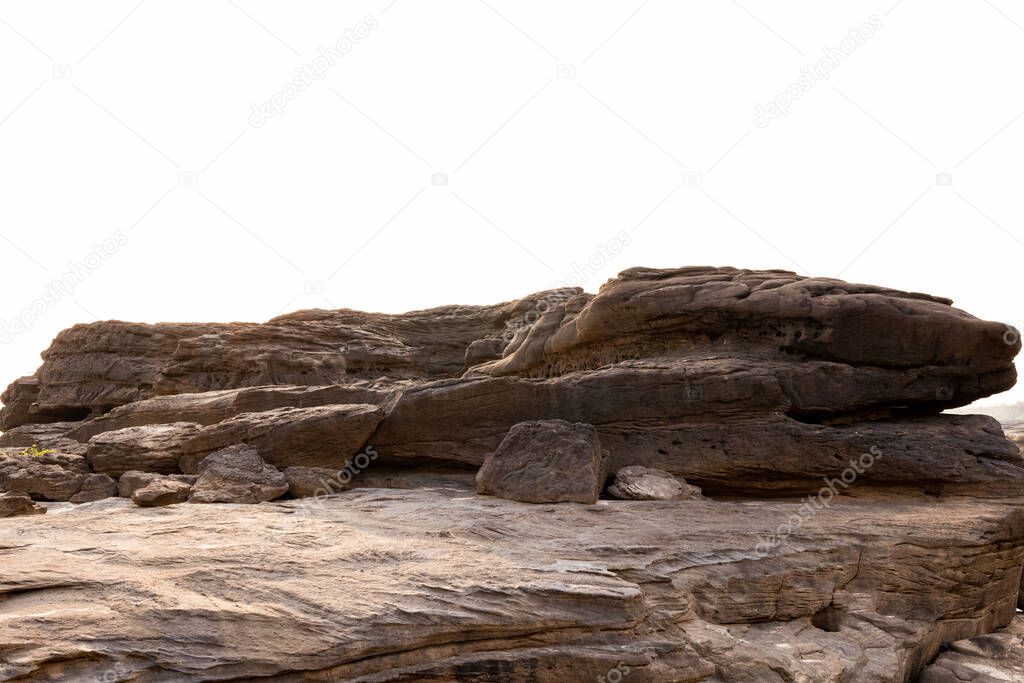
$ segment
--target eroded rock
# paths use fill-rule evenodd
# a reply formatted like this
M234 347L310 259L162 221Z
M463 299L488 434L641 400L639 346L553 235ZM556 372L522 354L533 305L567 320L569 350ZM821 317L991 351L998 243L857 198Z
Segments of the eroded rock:
M187 422L177 422L169 424L161 424L131 427L101 433L89 439L87 459L94 470L118 477L129 470L166 474L179 473L178 462L184 454L184 446L200 432L200 425Z
M608 488L608 493L613 497L624 500L660 500L683 499L698 499L702 497L700 488L688 484L665 471L639 466L630 466L618 470L615 474L614 481Z
M540 503L576 502L587 504L596 503L604 486L607 473L606 453L602 449L596 430L591 425L554 420L521 423L513 426L496 451L485 460L476 477L477 492L523 502Z
M235 445L215 452L206 457L198 466L199 476L192 488L188 501L196 503L245 503L250 504L273 500L285 494L289 486L284 474L264 461L255 448L244 445Z

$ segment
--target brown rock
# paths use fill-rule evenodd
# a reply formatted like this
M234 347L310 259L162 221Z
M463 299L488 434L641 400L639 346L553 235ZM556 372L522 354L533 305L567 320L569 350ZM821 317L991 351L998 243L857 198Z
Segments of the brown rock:
M278 467L301 466L339 468L360 451L382 419L382 411L375 405L356 404L352 405L332 405L308 408L284 408L256 413L245 413L220 423L203 428L184 446L184 454L178 464L185 473L196 473L199 464L208 454L231 445L245 443L256 449L265 460Z
M198 466L199 476L193 487L188 500L195 503L256 503L273 500L285 494L289 488L285 475L263 460L256 449L245 445L235 445L208 455Z
M69 498L69 502L74 503L84 503L118 496L117 483L113 478L105 474L88 474L83 476L81 487L78 492Z
M148 472L132 471L128 471L121 475L118 481L118 494L120 497L131 498L136 491L154 482L166 479L187 484L190 488L198 478L194 475L162 475Z
M102 433L90 439L86 456L93 469L117 477L129 470L169 474L178 472L178 462L184 453L183 446L200 431L200 425L186 422L177 422L170 424L163 424L132 427Z
M131 496L132 501L137 505L143 507L158 507L182 503L188 500L192 486L184 481L179 481L169 477L158 477L135 491Z
M337 404L380 404L390 396L395 386L402 386L397 382L364 381L353 384L325 386L270 386L159 396L121 406L96 419L77 424L66 436L83 442L98 434L130 427L188 422L206 426L218 423L243 413L261 412L284 407L305 408Z
M63 466L62 461L67 461L74 466L73 458L83 459L79 456L65 456L61 458L50 456L39 457L16 455L2 455L0 459L0 490L28 495L37 500L67 501L81 489L86 474Z
M10 429L0 434L0 448L28 448L34 445L42 449L53 449L65 454L85 455L86 449L85 445L67 435L82 423L76 422L56 422L54 423L28 424Z
M29 515L43 514L46 513L46 508L41 505L36 505L28 495L8 492L0 495L0 518Z
M650 500L701 499L701 488L689 485L666 471L639 466L631 466L617 470L613 483L608 488L608 493L615 498L626 500Z
M951 643L932 665L926 668L918 679L919 683L1007 683L1024 680L1024 617L1018 614L1009 625L993 633Z
M591 425L570 423L558 420L519 423L513 426L496 451L485 460L476 478L478 492L517 501L535 503L577 502L587 504L596 503L603 488L607 473L606 455L602 448L596 431Z
M304 498L328 495L346 490L350 487L352 477L339 470L311 467L293 466L285 469L283 473L288 483L288 494L294 498Z

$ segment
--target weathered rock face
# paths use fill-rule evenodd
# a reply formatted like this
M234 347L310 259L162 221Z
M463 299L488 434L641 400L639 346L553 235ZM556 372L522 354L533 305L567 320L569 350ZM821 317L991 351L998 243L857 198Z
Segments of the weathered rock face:
M352 490L308 505L303 499L255 506L180 505L153 512L119 499L57 515L0 523L0 546L7 548L0 570L0 592L6 593L0 678L102 680L107 670L143 680L336 680L360 682L435 680L557 683L595 679L622 665L631 672L622 681L906 682L939 651L940 644L981 634L1011 620L1019 571L1024 558L1024 519L1019 508L962 500L934 502L845 501L808 518L786 543L763 556L754 548L787 521L800 505L786 502L602 501L596 506L529 505L457 491ZM104 548L83 549L83 536L104 542Z
M189 501L196 503L237 503L250 504L273 500L285 494L289 486L284 474L263 460L256 449L249 446L233 446L211 454L198 465L199 476L192 488Z
M607 474L607 460L594 426L579 423L573 424L558 420L519 423L513 427L494 453L485 460L476 477L477 493L493 495L512 500L534 503L576 502L586 504L596 503L602 491Z
M167 474L178 472L178 462L184 454L184 445L199 433L201 425L187 422L169 423L126 428L101 433L89 440L86 458L94 471L106 473L116 477L130 470Z
M1018 615L1007 627L993 633L952 643L947 651L940 655L934 664L926 668L919 679L919 683L1003 683L1024 681L1024 617Z
M777 271L687 268L628 270L594 295L561 289L494 306L452 306L397 315L307 310L262 323L141 325L114 321L77 326L57 336L38 372L9 386L0 420L0 488L51 501L93 500L88 506L57 505L45 518L21 518L0 523L0 592L8 592L0 625L0 678L172 680L545 681L911 681L949 644L983 635L1010 623L1018 603L1024 554L1024 457L993 419L941 412L1012 386L1019 337L1002 324L978 320L936 297ZM240 508L211 504L142 509L177 502L254 502L319 494L323 475L345 469L344 483L327 497ZM926 675L973 677L978 653L951 645ZM481 488L525 501L578 500L592 505L533 505L473 495L478 473ZM671 500L598 500L607 469L620 475L610 495ZM561 426L544 433L517 424L587 424L585 438ZM683 478L710 498L682 501L675 492ZM111 490L110 474L127 500L94 500ZM18 451L35 444L58 452L29 458Z
M312 408L283 408L257 413L243 413L223 422L202 429L183 445L184 454L179 464L184 472L193 473L208 453L236 444L249 444L269 462L277 467L308 466L342 467L347 460L357 454L373 433L383 416L378 406L342 404Z
M346 478L342 476L339 470L324 468L296 466L285 468L283 473L288 484L288 493L293 498L304 498L328 495L349 489L351 477Z
M137 490L145 487L154 482L166 480L185 483L189 489L195 482L198 476L194 475L162 475L150 472L128 471L121 475L118 480L118 496L126 498L131 498Z

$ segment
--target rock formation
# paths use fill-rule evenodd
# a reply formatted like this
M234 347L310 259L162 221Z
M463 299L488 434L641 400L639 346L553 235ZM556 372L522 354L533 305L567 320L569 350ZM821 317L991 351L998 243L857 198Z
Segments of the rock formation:
M1024 457L991 417L943 413L1014 385L1019 338L1000 323L980 321L937 297L778 271L634 268L592 293L556 289L494 306L452 306L397 315L305 310L263 323L147 325L109 321L77 326L57 335L36 375L16 380L3 395L0 429L0 489L14 495L3 507L24 515L38 500L54 514L1 520L0 679L91 680L585 681L872 681L957 680L1006 650L977 644L1014 620L1024 565Z

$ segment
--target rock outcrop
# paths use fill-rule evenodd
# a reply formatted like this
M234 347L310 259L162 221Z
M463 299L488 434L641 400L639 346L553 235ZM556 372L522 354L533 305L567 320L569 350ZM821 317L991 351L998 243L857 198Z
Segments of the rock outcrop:
M40 680L420 680L831 681L984 680L977 671L1012 671L1014 646L996 632L1013 621L1024 567L1024 456L991 417L944 413L1013 386L1020 336L928 295L775 271L634 268L592 293L557 289L494 306L450 306L396 315L306 310L262 323L148 325L111 321L78 326L57 335L36 375L16 380L4 393L0 425L0 490L15 492L7 507L57 506L48 516L0 521L1 564L0 677Z

